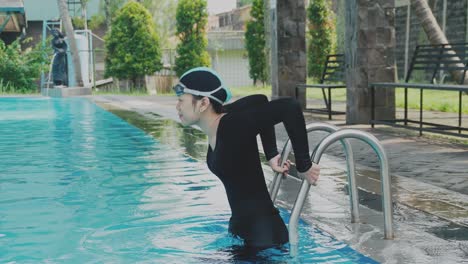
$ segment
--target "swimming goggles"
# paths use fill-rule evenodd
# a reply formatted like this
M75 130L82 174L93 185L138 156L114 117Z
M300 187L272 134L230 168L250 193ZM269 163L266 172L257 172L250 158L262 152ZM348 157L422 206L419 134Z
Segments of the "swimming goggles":
M220 100L212 95L213 94L222 89L225 89L229 97L225 100L228 101L230 96L230 93L222 86L221 86L212 91L206 92L199 91L187 88L183 83L180 82L174 86L173 89L175 92L177 96L179 96L185 93L186 93L198 96L202 96L210 98L216 101L222 105L225 103Z

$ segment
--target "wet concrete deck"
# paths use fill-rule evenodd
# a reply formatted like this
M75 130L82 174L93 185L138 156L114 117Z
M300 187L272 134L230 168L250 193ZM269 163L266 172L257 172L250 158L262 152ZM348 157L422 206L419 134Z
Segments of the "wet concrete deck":
M387 152L390 163L395 216L395 240L383 240L383 222L380 203L380 191L380 184L378 173L378 159L368 146L358 141L351 141L357 162L358 182L361 189L360 209L361 219L359 224L350 224L349 199L346 193L346 175L342 151L339 146L331 148L321 162L323 169L319 185L312 188L302 215L304 219L349 244L357 250L381 262L388 263L459 263L468 262L468 145L438 137L419 137L405 130L380 127L371 130L368 126L345 126L342 117L330 123L341 126L359 129L370 132L380 140ZM176 101L175 97L137 96L94 96L89 98L105 108L117 108L141 114L150 126L167 126L167 119L178 121L175 105ZM298 179L289 177L284 183L278 197L280 206L291 208L300 183ZM193 136L185 150L196 158L203 161L205 148L198 148L206 145L206 139L201 132L194 130L184 130ZM280 124L277 128L278 146L282 145L288 137ZM314 133L308 136L312 147L326 134ZM307 122L323 121L323 117L305 113ZM271 174L267 174L267 181L271 181Z

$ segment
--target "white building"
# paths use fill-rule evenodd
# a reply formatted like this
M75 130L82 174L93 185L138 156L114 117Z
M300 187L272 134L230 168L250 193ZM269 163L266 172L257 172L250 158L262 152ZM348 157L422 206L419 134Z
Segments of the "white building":
M211 57L212 68L216 70L223 78L226 84L230 88L244 87L253 85L253 81L249 76L249 66L247 52L244 45L245 40L243 31L213 31L208 33L208 51Z
M208 51L211 57L211 62L212 66L223 78L226 84L231 88L235 88L249 86L253 86L253 80L249 75L249 66L247 54L245 47L245 24L250 18L250 12L251 6L248 5L215 15L209 17L208 32Z

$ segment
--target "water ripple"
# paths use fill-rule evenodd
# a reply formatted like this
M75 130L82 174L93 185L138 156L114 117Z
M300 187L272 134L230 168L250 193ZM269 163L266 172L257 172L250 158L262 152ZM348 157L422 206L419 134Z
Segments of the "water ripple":
M183 147L164 144L112 114L83 99L58 99L42 100L9 98L0 100L0 197L0 263L233 263L242 241L228 235L227 229L230 213L223 186L207 169L205 164L190 158L179 151ZM294 260L289 258L287 247L260 252L257 260L272 263L331 262L335 263L354 262L366 263L368 259L351 250L345 245L307 225L300 223L301 238L308 238L301 242L301 258ZM165 124L157 128L165 131L160 134L183 135L183 131ZM191 137L185 141L187 150L198 151L192 147L202 146L189 140L197 140L193 132ZM281 210L281 215L287 221L287 213Z

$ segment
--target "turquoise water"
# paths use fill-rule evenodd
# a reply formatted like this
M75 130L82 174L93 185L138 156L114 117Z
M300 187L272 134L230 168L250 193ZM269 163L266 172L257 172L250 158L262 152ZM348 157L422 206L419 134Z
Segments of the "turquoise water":
M154 138L112 114L83 99L9 98L0 98L0 263L232 263L236 259L231 252L232 245L239 245L240 241L227 235L227 227L230 213L222 185L207 169L204 163L189 158L178 148L159 143ZM286 248L264 251L254 258L258 261L273 263L374 263L374 261L354 251L346 245L302 222L300 228L300 256L296 259L290 259ZM287 221L288 213L281 209L281 216Z

